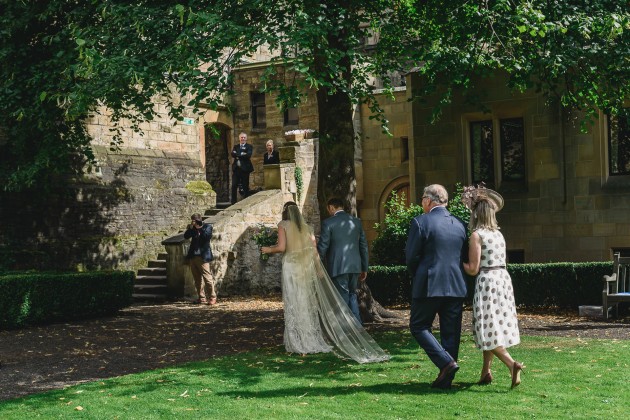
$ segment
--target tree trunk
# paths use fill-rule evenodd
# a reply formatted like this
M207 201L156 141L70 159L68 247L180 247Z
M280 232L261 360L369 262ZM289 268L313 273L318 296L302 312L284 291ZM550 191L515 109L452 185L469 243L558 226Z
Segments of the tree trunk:
M353 104L349 95L340 91L330 94L328 88L320 88L317 92L319 120L318 197L321 218L328 217L326 202L332 197L337 197L343 200L347 211L356 216L356 178L354 165L355 147L355 137L352 113ZM362 282L357 292L359 302L361 317L364 322L382 322L384 318L393 317L393 313L386 310L374 299L370 290L366 283ZM350 62L343 62L345 83L350 83Z
M337 197L343 200L349 212L356 215L356 183L354 163L354 130L352 122L352 105L348 95L340 92L329 95L327 89L320 89L317 94L319 118L319 146L318 177L319 181L318 190L318 198L321 215L326 216L326 202L332 197Z
M360 315L363 322L387 322L387 319L400 318L397 314L382 307L373 297L370 289L365 281L359 284L359 288L357 290L357 296L358 298Z

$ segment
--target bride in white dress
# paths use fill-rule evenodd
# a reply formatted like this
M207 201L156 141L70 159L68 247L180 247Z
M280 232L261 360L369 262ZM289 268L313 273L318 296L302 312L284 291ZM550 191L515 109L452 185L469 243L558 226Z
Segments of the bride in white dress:
M283 209L282 220L278 225L278 243L274 246L261 248L262 253L283 253L282 284L285 323L284 344L287 352L304 354L311 353L334 352L340 356L347 356L360 363L379 362L390 358L371 337L356 319L338 293L319 258L312 229L305 222L295 202L286 202Z

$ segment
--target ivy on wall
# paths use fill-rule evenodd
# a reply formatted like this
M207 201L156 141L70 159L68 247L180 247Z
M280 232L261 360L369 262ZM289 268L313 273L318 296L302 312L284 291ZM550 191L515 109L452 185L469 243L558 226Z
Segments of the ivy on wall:
M301 200L303 189L303 173L301 168L297 166L296 165L294 172L297 194L297 201L300 202Z

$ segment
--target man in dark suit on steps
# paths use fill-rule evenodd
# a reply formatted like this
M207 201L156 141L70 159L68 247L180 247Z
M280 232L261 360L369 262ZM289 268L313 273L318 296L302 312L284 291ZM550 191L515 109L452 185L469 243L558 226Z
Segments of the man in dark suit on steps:
M231 154L234 159L232 167L233 169L233 175L232 190L231 203L234 204L237 202L237 190L240 190L242 196L246 198L249 194L249 175L254 169L251 161L251 157L253 153L253 146L247 143L247 134L242 131L239 135L239 144L236 144L233 148Z
M463 301L467 292L462 263L467 251L467 230L463 221L449 213L446 207L448 200L448 193L443 186L436 184L425 187L421 201L423 213L412 220L406 246L406 264L412 276L412 300L410 320L410 330L415 339L440 371L431 387L448 389L459 367L457 363L460 342ZM432 335L432 325L436 315L439 315L441 343Z

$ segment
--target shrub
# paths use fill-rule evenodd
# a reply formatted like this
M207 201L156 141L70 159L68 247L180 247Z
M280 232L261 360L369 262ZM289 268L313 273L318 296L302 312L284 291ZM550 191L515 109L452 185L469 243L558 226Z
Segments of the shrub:
M110 315L132 303L133 284L135 276L134 272L111 271L100 271L83 273L6 273L0 277L0 328L5 329L45 323L106 315Z
M398 265L405 264L405 246L409 229L412 219L423 212L422 207L415 204L406 207L404 193L399 196L394 192L391 199L385 205L385 210L386 214L383 223L379 223L375 224L377 235L372 244L372 249L371 258L375 265Z
M580 305L602 305L603 275L612 275L613 265L611 261L606 262L594 262L574 263L574 268L577 278L577 292Z
M574 263L563 263L527 264L508 264L508 271L512 279L516 304L522 307L556 307L577 309L579 305L602 305L601 294L603 286L602 276L612 274L612 262L596 262ZM372 266L367 281L375 299L384 305L403 304L409 303L411 290L411 278L407 271L405 266ZM469 295L466 300L470 303L472 298L474 279L469 277L468 285Z
M399 196L394 192L391 199L385 205L386 214L383 223L378 223L374 225L377 232L377 236L372 243L372 251L371 256L372 262L376 265L405 265L405 247L409 229L412 219L423 213L422 206L415 204L411 204L406 208L404 193ZM470 216L470 212L463 203L461 199L462 187L459 183L456 186L456 191L451 196L449 200L448 209L452 214L460 218L467 224Z

